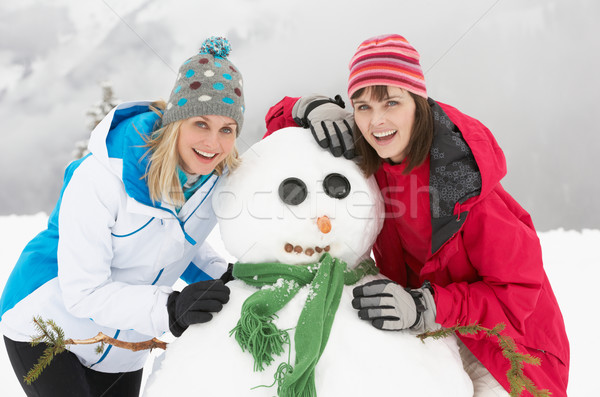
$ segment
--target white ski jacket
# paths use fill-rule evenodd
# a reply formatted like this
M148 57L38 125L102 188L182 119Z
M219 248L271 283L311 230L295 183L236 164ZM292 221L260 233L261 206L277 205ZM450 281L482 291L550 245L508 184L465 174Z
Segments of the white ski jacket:
M143 178L148 162L142 136L150 134L160 120L148 107L150 101L123 103L112 110L92 132L89 145L90 154L70 164L66 171L61 195L46 228L27 245L7 282L0 303L0 331L9 338L18 341L29 341L36 332L32 322L34 316L54 320L64 331L67 338L79 339L90 338L101 332L121 340L135 342L161 335L169 330L166 303L175 281L180 277L189 282L219 277L228 265L204 241L217 222L209 197L220 177L211 174L178 212L171 206L152 202L149 197L148 188ZM103 354L97 355L94 345L76 345L69 348L84 365L102 372L128 372L143 368L148 351L135 352L107 346Z

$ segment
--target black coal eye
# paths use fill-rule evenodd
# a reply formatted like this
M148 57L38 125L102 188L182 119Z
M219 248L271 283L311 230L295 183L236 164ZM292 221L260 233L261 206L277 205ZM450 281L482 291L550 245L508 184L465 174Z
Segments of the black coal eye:
M336 173L331 174L327 175L323 182L323 188L327 195L333 198L340 199L347 197L350 193L351 187L350 183L346 177L340 174Z
M305 183L301 179L294 177L290 177L281 182L279 189L279 195L282 201L287 204L294 205L298 205L304 201L308 195L308 191Z

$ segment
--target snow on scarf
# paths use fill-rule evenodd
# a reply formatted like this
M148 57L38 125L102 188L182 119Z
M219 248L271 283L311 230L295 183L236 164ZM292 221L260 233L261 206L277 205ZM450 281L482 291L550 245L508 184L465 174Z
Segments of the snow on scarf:
M279 263L235 264L233 270L234 277L250 285L263 288L246 299L242 307L241 318L232 332L243 351L248 351L254 356L254 371L261 371L275 360L273 356L283 353L283 345L290 342L287 330L280 330L272 323L277 314L297 293L304 285L310 285L309 295L297 323L294 341L296 354L295 367L283 362L275 374L278 385L278 396L283 397L309 397L316 396L315 376L315 367L326 346L335 315L340 302L343 286L354 284L367 274L377 274L378 270L373 261L369 259L362 262L354 269L348 270L346 263L325 253L316 264L302 265L291 265Z

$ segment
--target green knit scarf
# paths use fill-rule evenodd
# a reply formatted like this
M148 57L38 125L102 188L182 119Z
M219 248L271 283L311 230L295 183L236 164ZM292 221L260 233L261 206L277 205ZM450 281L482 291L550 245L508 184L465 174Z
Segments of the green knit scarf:
M306 265L292 265L277 263L266 263L250 264L236 263L233 268L234 277L243 281L250 285L263 288L246 299L242 307L240 320L232 332L243 351L249 351L254 357L254 371L261 371L274 361L274 356L283 353L283 346L290 341L287 330L280 330L273 323L276 313L284 307L304 285L310 285L310 290L304 307L299 317L294 338L296 356L294 368L288 363L282 363L276 373L276 380L278 384L278 396L283 397L316 397L315 374L315 367L326 346L335 315L340 302L343 286L354 284L367 274L377 274L378 270L371 259L361 262L355 269L348 270L346 263L325 253L317 263Z

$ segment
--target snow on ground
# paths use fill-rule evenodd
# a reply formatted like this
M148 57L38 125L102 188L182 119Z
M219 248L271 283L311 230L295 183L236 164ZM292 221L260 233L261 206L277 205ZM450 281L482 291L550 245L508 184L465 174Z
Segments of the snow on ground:
M594 360L600 353L600 339L587 337L586 332L600 327L600 321L594 303L598 301L595 291L594 285L600 277L600 252L597 248L600 244L600 230L567 231L561 229L539 233L542 245L546 270L562 310L571 344L571 367L569 387L569 396L586 396L598 389L594 380L596 375ZM2 289L21 251L28 241L46 226L47 216L41 213L36 215L20 216L15 215L0 217L0 289ZM2 376L2 395L11 396L24 396L13 372L6 354L4 344L0 342L0 372ZM212 245L218 249L223 245L218 241L219 234L213 232L210 237ZM393 355L390 355L390 365L393 365ZM145 368L151 368L151 361ZM207 357L212 356L207 351Z

